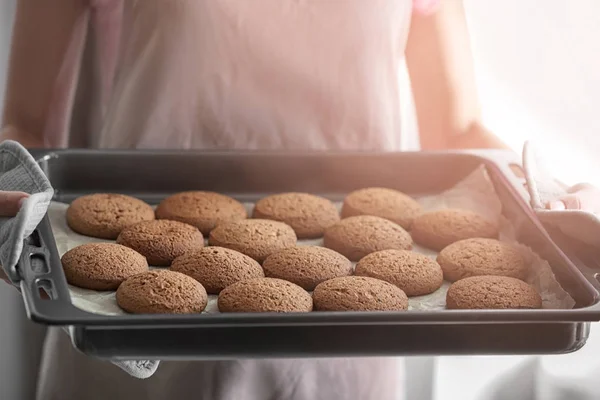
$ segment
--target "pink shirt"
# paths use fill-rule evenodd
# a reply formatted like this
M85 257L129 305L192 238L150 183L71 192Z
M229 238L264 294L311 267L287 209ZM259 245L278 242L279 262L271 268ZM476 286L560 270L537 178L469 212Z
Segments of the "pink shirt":
M434 0L353 0L92 0L90 11L81 17L58 80L45 134L49 146L123 147L136 148L325 149L398 150L419 148L416 127L410 125L410 93L404 70L404 51L413 7L426 12L436 4Z

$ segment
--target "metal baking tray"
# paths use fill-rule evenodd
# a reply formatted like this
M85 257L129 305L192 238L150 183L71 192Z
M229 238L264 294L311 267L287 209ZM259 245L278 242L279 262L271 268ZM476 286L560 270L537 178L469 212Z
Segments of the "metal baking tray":
M59 150L33 153L55 189L55 201L68 202L83 194L98 192L125 193L154 204L174 192L198 189L225 193L243 201L252 201L271 193L290 191L308 191L340 201L349 191L368 186L381 186L395 188L410 194L435 194L449 188L481 164L485 165L503 205L503 213L508 219L521 221L517 227L518 240L529 246L549 262L560 284L576 301L575 309L564 310L452 310L417 312L262 314L144 315L105 316L85 312L73 306L48 218L44 219L32 236L27 240L18 267L22 292L29 319L42 324L69 327L75 347L84 353L101 358L124 359L187 359L401 355L536 354L567 353L581 348L588 338L590 322L600 320L599 283L595 274L600 268L594 258L569 258L555 243L528 207L522 182L509 167L520 162L513 153L496 151L459 152L357 153L330 153L215 152ZM50 293L50 299L43 299L39 293L40 287Z

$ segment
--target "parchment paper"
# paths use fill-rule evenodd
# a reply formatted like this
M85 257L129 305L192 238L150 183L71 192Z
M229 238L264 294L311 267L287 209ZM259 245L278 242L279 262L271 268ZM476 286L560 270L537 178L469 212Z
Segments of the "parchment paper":
M514 227L501 214L502 206L484 167L482 165L452 188L438 195L419 197L417 199L427 211L445 208L459 208L473 211L493 221L498 221L500 228L500 240L515 243ZM528 282L538 290L543 300L543 308L572 308L575 302L556 280L549 264L524 245L518 244L527 260L530 267ZM93 242L106 242L106 240L95 239L77 234L68 227L65 216L68 204L53 202L49 209L49 216L59 252L61 256L67 251L81 244ZM125 314L118 306L115 299L115 292L101 292L69 286L72 301L75 306L89 312L108 315L116 315ZM442 287L430 295L409 298L409 310L445 310L445 295L450 284L445 281ZM218 296L209 296L209 304L204 312L209 313L218 312L216 301ZM415 245L414 251L424 254L435 259L436 252ZM322 239L300 241L298 245L322 245ZM247 202L246 206L251 212L253 204Z

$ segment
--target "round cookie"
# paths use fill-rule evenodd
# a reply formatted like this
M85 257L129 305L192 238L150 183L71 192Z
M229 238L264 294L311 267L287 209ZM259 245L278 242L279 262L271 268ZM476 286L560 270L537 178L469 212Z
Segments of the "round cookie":
M317 238L323 236L325 229L339 221L340 219L336 206L330 200L310 194L304 193L296 193L292 192L273 195L263 198L256 203L253 213L253 218L274 220L286 223L293 228L298 238L303 239Z
M343 218L360 215L369 215L381 217L392 221L400 225L405 229L409 229L415 217L420 214L422 210L420 204L415 200L409 196L399 191L385 188L372 187L358 190L351 193L345 198L342 208L341 214Z
M218 246L233 249L249 256L261 263L271 254L284 249L295 246L297 239L293 229L289 226L281 222L261 219L250 219L218 225L210 234L208 243L212 246Z
M438 251L451 244L460 240L479 237L484 238L496 238L498 235L498 229L496 225L477 214L470 211L458 209L444 209L422 214L414 219L411 229L411 235L416 243L428 248Z
M116 295L117 304L126 312L138 314L174 314L201 313L205 308L208 301L207 294L203 286L194 279L184 274L168 270L153 270L148 272L130 277L121 284L117 290Z
M321 282L337 277L351 275L353 270L352 263L344 256L332 250L317 246L300 246L286 249L271 255L264 261L263 266L266 276L286 280L298 285L306 290L311 291Z
M218 298L218 307L220 312L310 312L313 308L313 304L311 295L300 287L288 281L272 278L259 278L257 279L245 280L233 284L224 289L220 294Z
M243 280L264 277L264 273L259 263L250 257L237 251L221 247L211 246L195 250L190 251L176 258L173 262L170 268L173 271L183 273L195 279L203 285L209 294L218 294L226 287L236 282Z
M163 219L173 220L186 223L197 227L204 235L208 235L209 233L217 224L246 219L247 217L247 212L243 204L232 198L227 196L212 192L200 191L189 191L175 194L163 200L156 209L156 218Z
M437 260L443 271L445 279L452 282L468 277L488 275L505 276L521 279L526 279L528 272L528 267L519 248L513 245L493 239L479 238L458 241L444 248L437 256Z
M69 284L82 288L96 290L116 290L125 279L131 276L148 271L148 264L144 256L127 247L112 243L91 243L78 246L68 251L62 256L61 261L66 278Z
M542 301L540 296L534 288L528 284L516 278L496 276L478 276L462 279L452 284L448 290L446 298L446 307L449 309L538 309L542 307Z
M108 194L100 193L98 194L85 195L74 200L67 209L66 216L68 226L74 231L80 234L92 237L113 240L117 238L123 228L142 221L155 220L154 211L151 206L136 198L119 194Z
M149 264L153 266L169 266L174 259L191 250L200 248L204 246L204 240L202 235L196 227L180 222L168 220L155 220L142 222L128 227L123 230L117 239L117 243L131 248L145 256Z
M411 251L401 250L385 250L372 253L361 259L357 264L355 268L355 275L360 276L366 276L386 281L395 285L404 291L407 296L419 296L432 293L440 288L443 282L443 273L439 264L434 260L426 256Z
M408 299L405 293L399 288L390 283L378 279L361 276L350 276L331 279L320 284L316 287L313 293L314 309L320 311L403 311L408 309Z
M338 252L353 261L357 261L367 255L376 251L391 249L408 250L412 249L412 240L410 235L400 226L388 220L374 216L353 216L342 220L325 231L324 240L324 246Z

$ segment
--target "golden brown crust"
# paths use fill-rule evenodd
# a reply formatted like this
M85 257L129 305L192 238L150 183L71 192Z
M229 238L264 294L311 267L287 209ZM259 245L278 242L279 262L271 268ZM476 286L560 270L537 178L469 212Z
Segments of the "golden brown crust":
M196 227L180 222L168 220L155 220L142 222L128 227L123 230L117 239L117 243L124 245L133 249L145 256L151 266L169 266L174 259L189 251L204 247L204 240L202 235Z
M373 278L360 276L349 276L331 279L320 284L316 287L313 293L313 298L315 310L322 311L403 311L408 309L408 299L405 293L397 287L387 282Z
M440 288L443 282L443 276L442 269L436 261L424 255L410 251L402 250L385 250L370 254L360 260L357 264L355 270L355 275L362 276L366 276L386 281L395 285L404 291L407 296L418 296L432 293Z
M119 194L111 194L99 193L79 197L72 202L67 210L66 217L67 223L72 230L80 234L92 237L114 240L125 227L144 221L154 220L154 211L151 206L136 198Z
M130 277L120 285L116 293L116 299L119 306L125 311L130 313L145 314L170 313L174 314L199 313L203 311L207 304L207 293L200 283L188 276L180 273L168 270L155 270Z
M291 227L281 222L261 219L251 219L247 220L237 221L219 225L210 234L208 243L212 246L218 246L233 249L249 256L261 263L270 255L276 252L296 245L297 239L295 233Z
M347 276L352 274L353 268L352 263L344 256L332 250L326 248L315 246L299 246L283 250L273 254L268 257L263 264L264 271L266 276L286 280L296 284L305 289L311 291L320 283L329 279L341 276Z
M327 229L324 236L324 246L338 252L353 261L357 261L367 255L376 251L391 249L408 250L412 249L412 240L410 235L401 226L382 218L374 216L355 216L344 219Z
M415 242L425 247L439 251L451 244L460 240L479 237L482 238L496 238L498 235L498 229L496 225L477 214L470 211L457 209L444 209L423 214L414 219L411 229L411 234Z
M415 200L409 196L399 191L385 188L372 187L358 190L351 193L345 198L341 212L342 218L360 215L369 215L376 216L387 219L400 225L405 229L409 229L415 217L419 215L422 211L420 204Z
M508 276L520 279L526 279L529 271L528 266L519 248L511 244L492 239L480 238L475 238L458 241L446 247L438 254L437 261L443 270L445 279L452 282L468 277L486 275Z
M446 303L448 309L538 309L542 307L542 301L540 296L532 286L516 278L495 276L477 276L463 279L456 282L451 285L447 293Z
M219 311L224 312L308 312L312 311L313 305L311 295L300 287L288 281L272 278L260 278L241 281L229 286L220 293L218 300Z
M266 197L258 201L255 206L253 213L253 218L268 219L283 222L287 224L293 228L298 238L303 239L317 238L323 236L325 229L339 221L340 218L336 206L330 200L310 194L304 193L283 193Z
M218 193L202 191L189 191L175 194L163 200L158 206L156 210L156 218L163 219L173 220L186 223L196 227L206 236L216 225L233 221L242 220L247 218L247 212L243 204L232 198Z
M116 290L125 279L148 270L148 264L144 256L127 247L112 243L88 243L76 247L68 251L62 256L61 261L68 283L75 286L93 290Z
M183 273L195 279L203 285L209 294L219 294L223 289L232 284L242 280L264 277L264 273L259 263L250 257L237 251L215 246L211 246L200 249L190 251L181 256L177 257L173 262L170 269L177 272Z

